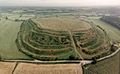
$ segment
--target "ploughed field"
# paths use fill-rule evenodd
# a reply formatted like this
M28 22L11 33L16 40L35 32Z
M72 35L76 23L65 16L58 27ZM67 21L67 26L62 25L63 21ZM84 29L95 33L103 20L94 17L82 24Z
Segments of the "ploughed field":
M60 18L48 17L50 18L30 19L29 19L25 21L21 24L20 30L18 33L16 41L17 46L19 50L27 55L36 59L43 60L70 60L87 59L91 59L94 57L99 58L108 55L110 51L110 44L109 39L106 33L100 26L96 26L89 22L84 21L84 20L74 18Z

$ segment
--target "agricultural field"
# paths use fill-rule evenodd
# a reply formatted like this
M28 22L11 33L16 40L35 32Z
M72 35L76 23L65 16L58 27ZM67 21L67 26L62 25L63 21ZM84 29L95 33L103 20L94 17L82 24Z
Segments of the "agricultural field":
M81 64L55 64L57 65L53 64L37 64L23 63L19 63L15 71L14 70L14 74L22 74L20 73L25 74L83 74L82 71L82 69Z
M119 25L120 21L120 18L116 16L117 17L113 16L105 16L101 18L101 20L113 26L114 27L118 28L119 30L120 28L120 23Z
M91 64L83 66L84 74L119 74L120 72L119 73L120 67L120 50L118 53L111 57L107 59L100 61L95 64Z
M29 63L25 63L17 62L19 63L15 62L0 62L0 66L1 64L0 69L0 73L3 74L22 74L20 73L25 74L83 74L83 70L82 69L81 64L41 64Z
M16 62L0 62L0 73L3 74L12 74L16 64Z
M17 34L19 30L20 26L22 22L17 22L9 20L7 20L3 18L0 20L0 53L1 59L31 59L29 57L18 51L17 47L15 43L15 40L17 36Z

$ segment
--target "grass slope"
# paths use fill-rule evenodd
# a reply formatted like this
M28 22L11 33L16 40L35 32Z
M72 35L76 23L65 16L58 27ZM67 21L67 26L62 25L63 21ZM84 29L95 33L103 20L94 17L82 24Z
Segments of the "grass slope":
M120 30L114 27L109 24L104 22L99 19L92 19L93 22L97 25L101 26L108 34L111 39L111 40L116 41L120 41Z

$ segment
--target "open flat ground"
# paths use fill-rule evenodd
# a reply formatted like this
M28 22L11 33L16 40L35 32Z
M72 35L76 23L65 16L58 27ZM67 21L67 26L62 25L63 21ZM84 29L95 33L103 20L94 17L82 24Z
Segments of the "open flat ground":
M1 19L0 22L0 55L2 58L3 59L7 59L5 58L10 59L29 59L29 57L28 57L22 53L18 51L17 47L15 43L15 40L17 36L17 34L19 30L21 22L17 22L9 20L3 19Z
M0 62L0 74L12 74L12 70L13 71L16 64L15 62Z
M18 65L16 66L17 63L15 62L0 62L0 66L1 64L0 69L0 74L82 74L82 69L81 64L39 64L25 63L18 63Z
M15 74L22 74L20 73L25 74L82 74L82 70L81 65L75 64L31 64L27 63L29 64L24 63L20 63L22 64L19 64L15 71Z
M64 18L60 17L62 18L52 17L54 18L42 18L36 19L36 21L40 26L40 27L53 30L62 31L67 30L68 32L68 30L72 31L81 30L85 30L91 28L90 24L79 19L73 18Z

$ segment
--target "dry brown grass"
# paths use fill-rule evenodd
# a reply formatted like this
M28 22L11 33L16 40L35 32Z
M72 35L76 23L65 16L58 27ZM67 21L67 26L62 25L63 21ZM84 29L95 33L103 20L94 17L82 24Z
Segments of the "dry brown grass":
M36 64L24 63L20 63L17 67L14 74L82 74L82 68L80 64Z
M0 74L12 74L12 72L16 64L15 62L0 62Z
M52 17L50 18L44 18L34 19L35 23L36 22L43 28L55 30L64 31L69 30L73 31L78 30L85 30L90 28L91 27L90 24L82 20L78 19L74 18L76 19L70 18L62 18Z

